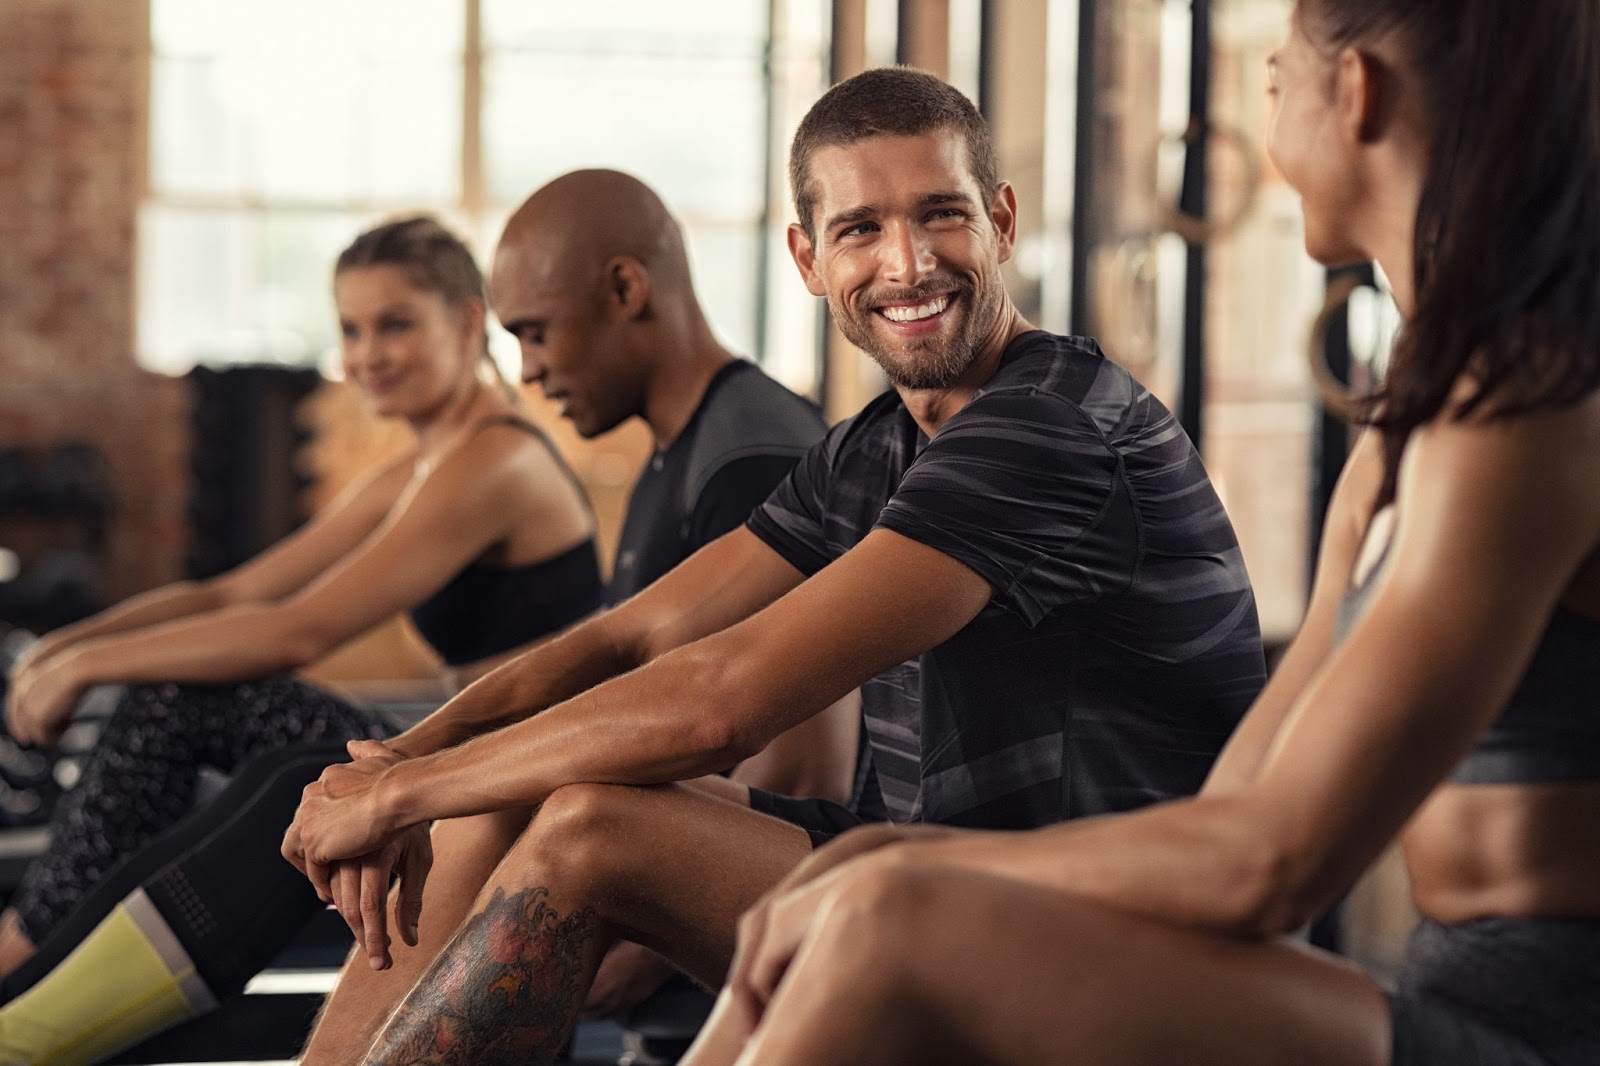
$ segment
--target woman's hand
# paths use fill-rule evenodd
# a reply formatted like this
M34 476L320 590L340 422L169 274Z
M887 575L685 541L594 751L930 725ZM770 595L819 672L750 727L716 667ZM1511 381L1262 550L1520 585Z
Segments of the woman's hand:
M23 745L43 746L54 743L62 735L81 696L91 681L78 669L79 657L73 653L41 661L36 659L13 672L7 698L6 725L13 738Z
M836 903L922 850L920 846L947 839L961 831L947 827L876 824L848 831L807 858L744 915L740 922L738 944L728 980L728 990L752 1025L758 1022L795 954Z
M962 831L952 827L921 824L898 825L890 823L873 823L848 830L821 848L815 850L770 891L765 898L770 898L802 886L823 876L839 866L867 853L888 847L944 839L958 834Z

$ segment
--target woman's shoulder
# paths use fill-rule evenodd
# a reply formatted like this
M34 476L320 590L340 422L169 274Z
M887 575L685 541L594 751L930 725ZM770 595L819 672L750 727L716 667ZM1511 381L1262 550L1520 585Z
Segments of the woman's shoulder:
M1498 509L1531 528L1553 519L1577 527L1594 528L1600 537L1600 391L1571 403L1506 415L1480 404L1445 414L1418 428L1407 441L1397 484L1403 513L1409 496L1417 503L1478 505Z
M548 436L532 422L516 414L486 416L471 424L436 457L435 465L440 469L449 469L456 478L475 470L483 477L505 476L526 476L531 473L542 474L551 469L565 470L565 462Z
M583 489L552 441L536 426L516 415L490 416L474 424L435 458L425 478L442 492L464 500L490 500L496 512L515 518L520 514L558 512L564 510L587 511Z

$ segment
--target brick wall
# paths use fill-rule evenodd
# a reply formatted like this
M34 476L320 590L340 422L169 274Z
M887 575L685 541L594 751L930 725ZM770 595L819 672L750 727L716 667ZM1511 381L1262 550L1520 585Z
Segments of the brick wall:
M70 438L91 441L105 452L117 499L104 556L110 593L121 596L179 576L184 540L188 392L183 382L146 374L134 362L135 224L144 176L148 51L148 5L142 0L0 0L0 445L43 445Z

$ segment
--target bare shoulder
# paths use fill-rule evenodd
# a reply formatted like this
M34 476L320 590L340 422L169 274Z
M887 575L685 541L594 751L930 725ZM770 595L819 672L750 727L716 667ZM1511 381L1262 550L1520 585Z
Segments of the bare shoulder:
M1439 483L1481 487L1485 491L1517 491L1523 497L1530 490L1559 497L1554 503L1592 508L1600 519L1600 391L1577 403L1506 418L1476 412L1464 418L1443 417L1419 429L1409 442L1401 471L1401 492Z
M573 492L570 476L547 438L523 425L501 422L487 425L467 434L440 456L435 471L453 483L475 482L492 486L499 493L509 492L532 499L548 495L565 496Z
M426 479L435 495L449 496L464 516L503 525L507 535L506 549L511 556L540 557L553 548L563 547L592 530L592 517L582 492L547 438L525 426L508 423L489 424L468 435L442 455Z
M1600 551L1600 394L1575 404L1508 418L1478 416L1439 419L1415 432L1403 457L1398 486L1401 540L1416 544L1413 566L1427 568L1431 554L1442 567L1454 559L1475 561L1480 575L1495 570L1507 580L1554 590L1576 591L1572 576L1587 568Z

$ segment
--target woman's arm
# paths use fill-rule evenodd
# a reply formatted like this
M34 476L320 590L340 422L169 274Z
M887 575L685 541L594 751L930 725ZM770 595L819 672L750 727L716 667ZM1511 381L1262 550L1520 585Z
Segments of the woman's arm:
M978 834L892 850L879 861L954 863L1005 874L1166 921L1257 937L1293 929L1329 904L1370 862L1492 722L1522 674L1558 601L1600 535L1599 400L1580 408L1501 423L1435 425L1413 436L1402 472L1395 542L1366 614L1294 701L1249 784L1127 815L1090 819L1023 834Z
M28 708L29 690L18 693L26 713L48 722L63 700L95 682L220 682L298 667L398 611L422 601L488 547L504 538L513 523L540 519L537 509L568 492L551 456L512 430L500 433L483 430L441 459L435 469L406 489L383 523L345 556L298 591L276 602L249 602L124 634L88 640L55 658L51 667L64 672L39 699L48 705ZM530 505L527 489L530 475L551 489Z
M116 635L241 604L277 600L304 586L376 529L408 483L413 457L408 456L385 465L347 488L337 499L303 527L241 566L209 580L177 582L133 596L95 615L47 634L16 665L15 670L41 666L54 656L85 641Z
M1356 556L1363 542L1382 475L1381 441L1377 435L1368 431L1359 438L1337 482L1327 514L1306 614L1288 649L1259 696L1218 757L1201 792L1206 796L1234 793L1249 785L1255 778L1282 723L1315 674L1332 653L1335 626L1340 606L1349 585Z

